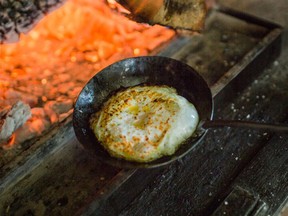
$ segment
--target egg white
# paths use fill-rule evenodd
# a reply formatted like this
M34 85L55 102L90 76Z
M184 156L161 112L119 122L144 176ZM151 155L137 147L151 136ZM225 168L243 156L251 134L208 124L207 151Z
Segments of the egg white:
M186 139L190 137L196 129L199 119L197 111L193 104L178 94L174 88L163 86L136 86L124 90L117 93L110 98L96 114L91 117L90 125L97 138L100 142L111 155L119 158L123 158L130 161L147 162L157 159L165 155L172 155Z

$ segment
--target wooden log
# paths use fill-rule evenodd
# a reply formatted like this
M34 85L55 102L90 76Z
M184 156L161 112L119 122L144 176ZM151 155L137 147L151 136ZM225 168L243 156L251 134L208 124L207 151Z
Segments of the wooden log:
M25 123L31 116L31 110L29 106L21 101L18 101L13 105L9 107L5 107L0 113L2 113L2 116L0 116L0 145L4 145L7 141L15 131L17 129Z

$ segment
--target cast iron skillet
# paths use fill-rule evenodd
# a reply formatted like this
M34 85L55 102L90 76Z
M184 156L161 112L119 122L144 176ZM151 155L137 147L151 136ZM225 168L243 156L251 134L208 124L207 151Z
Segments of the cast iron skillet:
M237 121L229 121L212 120L213 112L213 101L210 89L202 77L191 67L184 63L170 58L157 56L146 56L144 57L137 57L125 59L117 62L105 68L94 76L85 86L79 95L74 108L73 119L73 125L77 139L87 150L102 161L111 165L123 168L150 168L165 165L183 156L196 146L204 136L207 128L223 126L236 127L260 128L288 132L288 127L249 122ZM201 120L196 131L193 136L186 141L172 156L166 156L148 163L137 163L111 157L96 139L92 131L89 127L89 119L92 114L98 111L104 102L114 93L120 89L141 84L156 85L167 85L176 89L178 93L194 104Z
M103 161L111 165L124 168L141 168L156 167L167 164L183 156L196 146L204 135L205 131L198 135L191 138L184 144L178 150L174 155L164 157L148 163L138 163L117 159L109 155L96 139L92 131L89 127L89 119L92 114L99 110L103 103L108 99L111 94L120 89L141 84L156 85L166 85L175 88L179 94L183 96L195 105L199 115L200 119L212 119L213 105L211 93L206 83L198 73L194 71L191 67L179 61L164 57L156 56L148 56L146 57L138 57L125 59L115 63L105 68L94 76L85 86L79 95L74 108L73 119L73 124L76 136L80 143L90 152Z

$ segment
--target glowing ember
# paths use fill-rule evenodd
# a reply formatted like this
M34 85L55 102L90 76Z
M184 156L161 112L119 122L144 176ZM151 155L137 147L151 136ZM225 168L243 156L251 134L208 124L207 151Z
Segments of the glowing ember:
M16 136L15 133L13 134L12 135L8 141L8 143L4 145L3 144L3 148L7 150L8 149L12 148L14 145Z
M21 35L20 41L15 44L0 45L0 112L2 107L13 104L20 100L30 105L32 109L32 117L16 133L13 142L20 143L39 135L48 130L54 124L64 119L71 112L74 100L86 82L100 69L120 59L137 55L145 55L174 36L174 31L158 26L149 26L142 24L138 24L114 12L101 0L70 0L62 7L47 16L27 35ZM33 136L24 135L27 133L33 134Z

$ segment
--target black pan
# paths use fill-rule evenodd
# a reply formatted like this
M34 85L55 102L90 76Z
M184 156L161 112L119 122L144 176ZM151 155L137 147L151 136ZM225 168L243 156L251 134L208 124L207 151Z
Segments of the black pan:
M240 121L212 121L213 111L213 101L210 89L205 81L193 68L182 62L170 58L157 56L146 56L144 57L137 57L125 59L117 62L107 67L95 75L85 86L79 95L74 108L73 119L73 125L77 139L90 153L104 162L117 167L126 168L150 168L165 165L183 156L196 146L204 136L206 132L206 128L223 126L227 126L260 128L284 131L288 131L287 127ZM166 156L148 163L137 163L111 157L108 153L97 140L89 126L89 121L91 114L97 112L105 101L115 92L122 88L133 86L140 84L157 85L167 85L176 89L178 93L194 104L198 112L201 121L195 134L190 138L171 156Z

